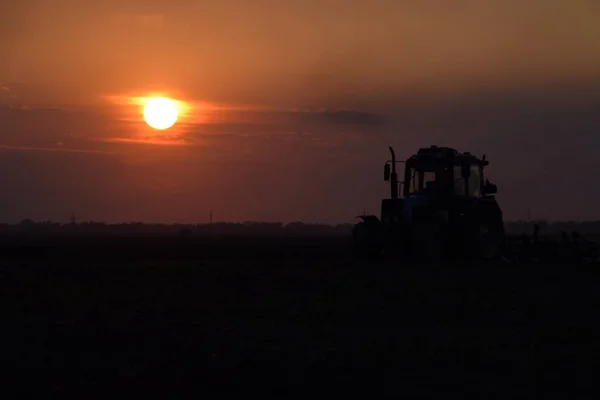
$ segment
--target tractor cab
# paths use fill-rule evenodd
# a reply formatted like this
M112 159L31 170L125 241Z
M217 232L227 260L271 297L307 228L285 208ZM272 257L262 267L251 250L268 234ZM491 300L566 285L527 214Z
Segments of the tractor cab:
M483 171L484 167L489 164L483 156L481 160L467 152L461 153L452 148L432 146L428 148L423 148L405 162L405 169L403 187L403 197L418 195L447 196L454 196L472 198L476 198L495 193L495 186L484 180Z
M449 195L475 198L496 193L496 186L484 179L483 169L490 163L486 160L485 154L481 160L467 152L461 153L452 148L432 146L420 150L406 161L396 161L394 152L391 147L392 160L386 162L384 169L384 181L391 181L391 199L399 198L398 186L402 184L402 198L417 195ZM395 163L405 163L404 178L403 182L398 181Z
M484 169L489 163L484 155L481 159L467 152L461 153L452 148L433 146L426 148L422 148L405 161L396 161L394 150L389 148L393 158L385 163L384 172L384 179L390 182L391 193L390 198L382 200L381 221L385 223L412 223L415 211L419 213L425 212L448 213L458 212L463 215L462 208L474 209L472 204L497 192L496 186L484 179ZM404 163L403 181L399 181L395 166L399 163Z

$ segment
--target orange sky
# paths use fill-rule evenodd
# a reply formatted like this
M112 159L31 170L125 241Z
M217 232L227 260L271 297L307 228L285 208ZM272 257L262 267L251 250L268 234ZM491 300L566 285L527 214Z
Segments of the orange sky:
M488 155L508 219L525 217L527 201L540 216L552 218L600 218L593 205L600 201L600 192L589 185L600 165L594 150L600 145L599 85L600 81L600 3L586 0L469 0L391 0L183 1L4 0L0 5L0 121L1 184L7 194L0 200L0 221L26 218L65 220L73 211L86 220L204 221L211 206L222 219L296 220L333 222L348 221L365 207L378 214L380 197L387 194L380 169L390 143L405 157L422 145L444 144ZM188 109L173 128L159 133L144 125L136 98L162 92L186 103ZM557 199L557 193L567 189L574 194Z

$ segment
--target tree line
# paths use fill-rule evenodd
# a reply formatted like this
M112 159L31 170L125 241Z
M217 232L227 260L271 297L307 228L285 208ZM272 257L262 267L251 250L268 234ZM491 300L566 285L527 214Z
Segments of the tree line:
M19 233L74 234L134 234L203 235L264 235L268 236L293 235L328 236L340 236L351 235L354 224L350 223L332 225L328 224L295 222L288 223L251 221L243 222L220 222L200 224L169 224L133 222L125 223L81 222L61 223L50 221L36 221L29 219L25 219L18 224L0 224L0 234ZM536 221L505 221L505 229L508 234L532 234L534 225L539 225L541 234L557 234L564 231L569 232L577 231L582 234L600 234L600 221L553 221L540 220Z

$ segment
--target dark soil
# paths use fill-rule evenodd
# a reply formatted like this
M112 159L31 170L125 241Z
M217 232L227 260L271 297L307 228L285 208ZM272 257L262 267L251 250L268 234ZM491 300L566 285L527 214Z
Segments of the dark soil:
M59 393L79 388L92 389L92 393L121 393L123 385L139 384L136 396L157 394L160 389L169 395L195 391L250 395L250 389L283 396L307 392L312 396L366 393L428 398L442 394L522 397L547 392L566 398L576 390L584 390L600 356L600 326L596 321L600 309L599 274L589 267L505 265L453 266L414 266L382 261L372 264L351 261L347 238L232 239L166 238L28 238L6 239L0 247L1 340L5 382L16 382L21 395Z

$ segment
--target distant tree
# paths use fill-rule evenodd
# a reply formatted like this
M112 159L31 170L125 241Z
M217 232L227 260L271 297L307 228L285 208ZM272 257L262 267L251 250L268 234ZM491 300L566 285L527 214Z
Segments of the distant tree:
M21 221L19 225L21 228L28 229L34 228L36 226L36 222L31 219L27 218Z
M182 236L191 236L193 233L191 229L189 228L183 228L185 229L181 229L179 233L181 237Z

